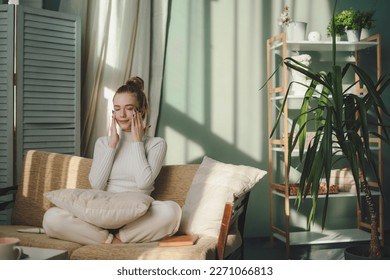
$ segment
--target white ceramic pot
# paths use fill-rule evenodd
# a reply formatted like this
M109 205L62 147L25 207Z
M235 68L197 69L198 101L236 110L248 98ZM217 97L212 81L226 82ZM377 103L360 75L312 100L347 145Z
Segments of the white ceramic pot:
M364 39L370 36L371 34L370 35L370 30L369 30L365 28L364 27L361 31L360 38L360 40Z
M287 40L290 41L301 41L305 40L306 36L306 31L307 23L305 22L290 22L288 26L286 28L286 32Z
M347 38L348 41L351 42L356 42L360 41L360 38L361 30L346 30Z

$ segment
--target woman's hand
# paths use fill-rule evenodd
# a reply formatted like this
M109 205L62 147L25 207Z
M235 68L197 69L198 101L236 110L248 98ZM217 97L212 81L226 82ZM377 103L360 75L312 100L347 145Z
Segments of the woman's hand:
M131 127L133 138L133 140L137 142L141 142L143 137L147 132L147 129L150 127L145 127L143 123L142 113L137 110L134 110L133 113L132 123Z
M112 118L110 130L110 137L109 146L114 149L115 149L119 141L119 137L116 126L115 112L113 110L112 114Z

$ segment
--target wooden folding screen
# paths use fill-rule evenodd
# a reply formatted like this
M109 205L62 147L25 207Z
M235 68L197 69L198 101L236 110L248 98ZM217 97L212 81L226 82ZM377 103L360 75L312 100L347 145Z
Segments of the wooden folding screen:
M0 188L17 184L20 177L24 154L30 149L80 155L80 96L81 22L77 16L46 10L5 4L0 6Z
M0 5L0 187L6 187L14 184L14 157L13 153L14 149L13 135L14 123L14 95L13 91L14 57L13 41L14 41L14 5Z
M16 53L17 61L16 65L17 79L17 143L16 147L18 164L22 162L23 154L28 150L35 149L76 155L80 154L80 100L80 47L81 39L79 22L75 16L44 10L17 7L17 49Z

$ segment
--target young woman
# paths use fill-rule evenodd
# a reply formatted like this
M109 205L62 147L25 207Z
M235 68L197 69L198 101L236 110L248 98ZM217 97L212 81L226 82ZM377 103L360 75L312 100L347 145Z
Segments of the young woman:
M116 92L113 99L114 108L109 136L101 137L96 141L92 165L89 177L90 182L93 188L110 192L118 192L129 191L140 192L150 195L154 188L153 184L160 170L166 154L167 144L162 138L145 136L147 128L144 123L149 108L146 96L143 91L144 83L140 77L132 77L122 86ZM52 237L84 244L140 242L149 242L159 240L166 236L174 234L178 230L181 216L181 207L173 201L153 201L146 214L129 224L119 229L106 229L87 223L72 215L67 211L57 207L50 208L44 215L43 226L47 234ZM120 137L116 125L117 123L121 130Z

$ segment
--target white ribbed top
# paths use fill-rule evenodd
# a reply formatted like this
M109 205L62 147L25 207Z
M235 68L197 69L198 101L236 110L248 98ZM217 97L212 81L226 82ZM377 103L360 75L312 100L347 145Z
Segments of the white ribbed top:
M121 138L116 149L109 148L109 136L100 137L96 142L91 170L89 176L89 180L93 188L113 192L133 191L140 192L150 195L154 188L153 184L160 171L162 165L166 154L167 146L164 139L157 137L144 137L143 142L133 142L131 132L122 132Z

